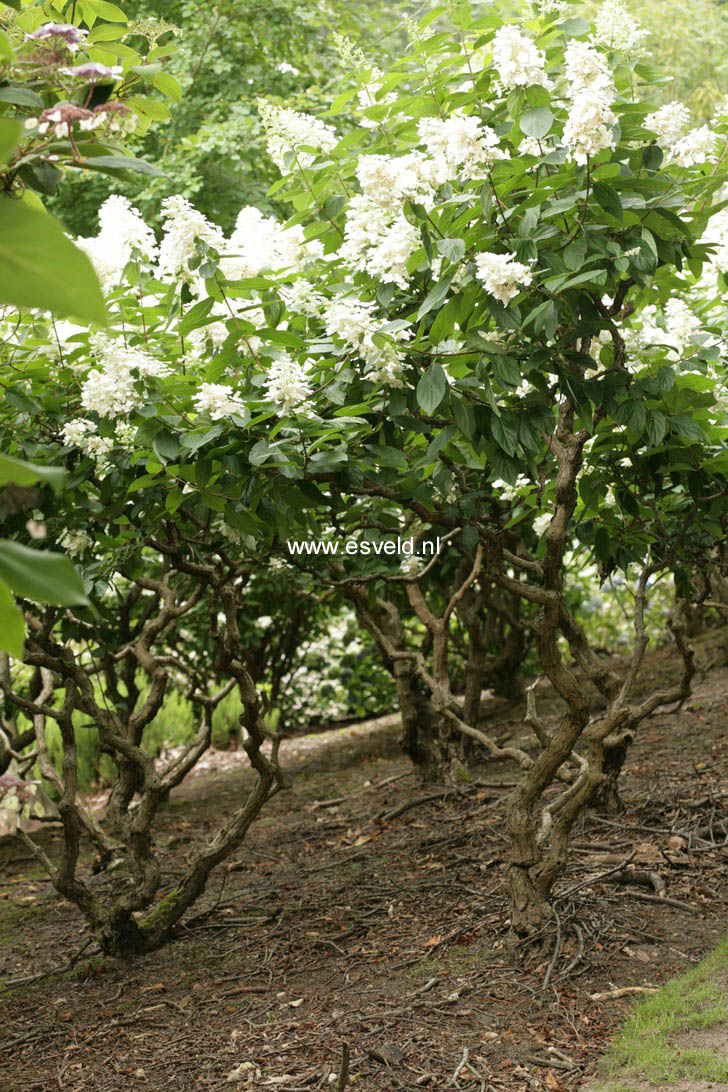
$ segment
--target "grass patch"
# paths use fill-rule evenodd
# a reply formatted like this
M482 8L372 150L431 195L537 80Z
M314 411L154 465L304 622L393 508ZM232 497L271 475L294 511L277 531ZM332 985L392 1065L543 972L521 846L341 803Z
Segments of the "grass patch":
M728 1024L728 938L693 969L670 982L657 993L634 1008L618 1038L610 1049L602 1064L603 1081L595 1086L594 1092L631 1092L630 1078L647 1080L661 1088L684 1079L728 1082L728 1057L691 1043L691 1033Z

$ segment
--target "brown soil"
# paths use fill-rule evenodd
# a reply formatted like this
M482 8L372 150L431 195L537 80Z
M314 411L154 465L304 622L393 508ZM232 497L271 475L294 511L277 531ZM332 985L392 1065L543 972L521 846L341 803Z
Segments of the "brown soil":
M597 880L558 902L561 938L554 962L517 966L505 956L504 803L515 770L508 764L485 764L464 791L428 801L398 751L394 719L284 744L292 789L272 800L243 850L215 874L208 892L164 951L122 962L82 952L72 969L57 974L87 941L81 918L53 891L18 841L0 840L1 1092L140 1092L267 1088L290 1092L335 1088L344 1041L352 1050L348 1088L374 1092L461 1089L519 1092L583 1087L633 998L593 1000L590 995L630 985L657 985L696 962L725 932L728 849L718 822L728 819L725 715L728 710L728 669L718 665L718 639L710 635L697 641L699 673L692 698L678 714L653 717L631 750L622 785L626 814L611 819L590 814L580 823L563 892L613 867L633 852L632 868L660 873L672 906L644 887ZM160 844L169 881L234 802L247 775L242 756L217 753L172 798L160 817ZM525 739L522 707L498 702L491 707L491 731ZM649 659L649 686L677 670L673 651L665 647ZM91 881L100 894L122 888L124 876L112 868ZM558 701L543 686L538 707L545 720L558 716ZM52 852L54 835L42 832Z

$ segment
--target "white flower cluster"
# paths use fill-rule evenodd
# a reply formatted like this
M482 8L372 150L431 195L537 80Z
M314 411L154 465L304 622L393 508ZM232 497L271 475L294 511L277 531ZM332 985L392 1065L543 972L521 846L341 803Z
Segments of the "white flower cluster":
M481 252L475 258L478 279L482 282L489 293L502 303L507 304L520 292L519 285L528 286L532 280L531 268L529 264L518 262L515 253L501 254Z
M590 91L601 96L611 102L614 98L615 94L611 70L605 57L589 43L571 38L564 53L564 74L568 84L570 97L574 98L579 92Z
M661 146L668 149L678 141L689 124L690 116L687 106L675 100L669 103L665 104L656 111L648 115L645 119L645 127L655 133Z
M306 242L303 229L299 224L287 229L272 217L265 217L256 207L246 206L239 212L233 232L228 242L224 244L224 256L220 263L220 269L228 279L235 280L256 276L263 271L277 271L291 268L298 269L322 256L322 247L318 241Z
M313 116L275 105L259 98L258 108L262 123L266 131L268 153L282 171L289 169L286 163L286 156L295 152L298 164L303 168L309 167L315 160L317 152L331 151L339 141L334 129ZM314 152L298 150L304 147L316 150Z
M716 133L706 125L692 130L674 144L671 150L670 157L678 166L686 168L703 164L712 158L718 138Z
M62 430L64 444L70 447L76 447L95 462L97 474L101 479L105 477L111 467L110 454L114 446L113 440L99 436L96 424L92 421L81 418L77 418L67 422Z
M101 367L92 369L81 386L81 403L88 412L93 412L103 417L115 417L128 415L139 400L134 386L138 380L153 377L161 378L171 373L169 367L138 348L128 346L122 337L113 338L103 334L93 334L90 340L94 354Z
M324 325L329 336L339 338L354 349L367 365L366 378L389 386L400 387L404 385L402 378L404 359L396 344L406 340L409 335L403 330L389 334L395 344L388 342L385 347L376 346L373 339L383 324L375 314L376 306L374 302L366 302L354 296L339 296L329 302L324 311Z
M728 207L725 207L711 217L706 230L700 242L704 244L710 244L713 249L703 268L703 272L698 286L703 294L711 294L717 291L719 274L728 272ZM728 195L725 191L717 195L717 200L724 200Z
M270 365L266 381L265 394L266 399L277 404L279 414L288 415L293 412L302 413L311 413L311 406L308 400L312 392L308 369L314 362L308 358L302 365L288 354L283 354Z
M59 545L70 557L80 557L90 549L93 544L93 540L89 535L82 531L78 531L66 530L59 539Z
M667 161L686 168L702 164L710 160L713 155L719 135L706 125L685 132L691 118L686 107L676 100L663 106L645 118L645 126L657 135L658 143L667 153Z
M585 165L590 157L597 155L602 149L615 147L615 136L612 128L616 123L616 117L605 100L585 90L577 95L568 116L563 133L563 142L567 149L567 155L580 165Z
M367 271L385 282L391 282L405 288L409 280L407 261L421 244L419 230L407 221L402 212L396 213L367 194L356 194L349 202L343 243L338 252L339 259L355 271Z
M702 328L702 321L690 308L686 302L678 297L671 297L664 306L662 320L658 323L658 312L654 304L646 306L640 314L640 324L636 327L625 328L622 333L629 353L639 359L645 351L658 345L668 345L668 359L676 361L689 353L693 336Z
M592 37L593 41L610 49L617 50L623 53L634 53L640 50L642 43L648 32L640 27L639 23L630 14L619 0L605 0L596 14L594 28Z
M543 535L551 522L552 516L550 513L542 513L535 518L532 525L534 532L539 536Z
M194 279L198 275L190 267L190 263L199 256L195 240L200 240L220 252L225 244L224 235L220 228L212 224L183 197L176 195L165 198L162 202L162 209L165 231L160 248L158 269L160 277L168 276L174 278L181 277L188 280Z
M545 87L551 87L545 72L545 55L530 38L522 34L516 25L504 25L497 31L492 44L493 62L503 87L508 89L539 84Z
M582 165L605 148L615 148L614 128L618 121L611 108L615 95L611 72L604 58L590 44L571 40L565 52L565 74L573 102L564 127L563 140L569 158Z
M483 167L500 159L509 159L509 151L500 148L497 135L493 129L485 125L476 117L456 113L447 118L422 118L418 124L418 135L433 160L433 179L439 185L456 178L461 172L469 179L477 179L484 176Z
M501 499L508 502L513 501L517 495L522 494L527 488L532 486L531 479L524 475L518 475L516 482L512 485L498 478L492 482L493 489L497 490Z
M290 284L282 286L279 290L279 294L287 309L292 312L302 314L311 317L320 316L326 302L326 297L314 287L311 281L305 278L300 277Z
M157 243L153 232L127 198L120 195L112 195L105 200L99 211L99 231L95 237L77 239L76 244L87 254L104 286L109 287L117 283L122 272L134 253L150 265L157 259Z
M208 413L212 420L217 420L233 414L245 414L246 406L238 396L234 395L232 388L227 385L211 383L202 383L193 400L193 405L198 413Z

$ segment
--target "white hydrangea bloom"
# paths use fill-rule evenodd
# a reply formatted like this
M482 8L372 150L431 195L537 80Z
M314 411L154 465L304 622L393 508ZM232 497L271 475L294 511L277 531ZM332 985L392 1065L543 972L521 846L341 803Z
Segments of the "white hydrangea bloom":
M575 39L570 39L564 54L564 73L569 86L571 98L584 91L590 91L594 96L601 95L609 104L614 100L615 94L611 70L604 56L588 43Z
M266 381L265 394L266 399L277 404L279 414L288 415L293 412L311 413L311 405L309 401L312 391L311 384L307 369L314 363L309 359L302 365L288 354L283 354L271 364Z
M354 270L368 272L385 282L392 282L406 288L409 279L406 267L407 260L421 244L419 231L400 214L395 215L366 194L357 194L350 200L343 242L338 252L339 259Z
M585 165L590 157L607 148L613 148L617 145L612 127L617 124L617 119L602 94L593 94L589 89L576 94L564 128L563 142L567 150L567 156L580 165Z
M547 513L542 513L534 519L532 526L535 533L540 536L546 531L551 521L551 514Z
M504 25L497 31L492 44L493 62L502 85L507 89L538 84L548 87L550 85L545 72L545 55L530 38L522 34L516 25Z
M488 293L506 305L519 293L521 285L528 286L532 281L531 265L518 262L514 253L504 254L481 252L475 258L478 279L482 281Z
M404 385L402 377L404 361L395 344L387 343L383 348L375 345L373 338L383 323L375 313L376 307L374 302L366 302L354 296L341 296L330 301L325 308L324 325L329 336L339 338L354 349L364 361L367 367L365 374L368 379L391 386L400 387ZM405 330L392 335L397 342L405 340L408 335Z
M218 251L222 251L225 243L224 236L220 228L212 224L183 197L176 195L165 198L162 202L165 232L160 248L158 268L162 280L167 276L174 278L181 277L188 280L196 275L190 268L189 263L198 256L195 242L198 238Z
M685 301L677 297L673 297L664 304L662 326L659 321L656 305L647 305L639 314L639 325L627 328L622 331L628 351L638 360L646 350L659 346L669 346L667 355L670 360L677 361L684 355L689 354L692 336L702 328L702 322Z
M70 557L80 557L90 549L93 544L93 540L89 535L82 531L78 531L66 530L59 539L59 545Z
M66 423L62 431L63 440L66 445L76 447L96 462L96 471L100 478L105 477L111 465L110 460L110 454L114 446L114 441L109 438L99 437L96 423L83 419L74 419Z
M133 450L137 430L135 426L127 422L119 421L115 427L115 437L120 446L128 450Z
M717 287L717 279L720 273L728 272L728 207L722 209L711 217L700 242L711 244L714 248L706 264L699 286L706 292L714 292ZM726 194L719 194L717 198L723 200Z
M521 155L528 155L540 157L546 154L549 150L549 143L545 140L540 141L536 138L525 136L520 141L518 149ZM530 171L535 168L529 168Z
M384 208L393 212L398 211L407 200L413 200L430 208L434 200L434 164L419 152L415 151L399 156L373 154L360 156L357 162L356 173L363 193Z
M69 420L63 427L62 434L64 442L67 446L81 447L89 434L93 434L97 432L97 427L94 422L80 418Z
M101 333L92 335L90 341L95 356L100 365L89 372L81 387L81 403L87 411L110 417L125 416L132 410L138 401L134 383L139 379L154 377L160 378L170 374L171 369L165 364L136 347L129 347L121 337L113 338Z
M287 229L272 217L265 217L256 207L248 206L240 210L233 233L224 247L224 254L219 267L227 279L235 280L253 277L264 271L277 271L290 268L299 269L320 257L323 251L319 241L306 242L302 226L296 225Z
M673 297L665 303L664 311L666 330L667 335L666 339L675 349L675 359L683 356L689 348L692 337L702 326L701 320L694 314L686 303L678 297Z
M718 138L718 136L709 126L705 125L690 131L673 145L670 151L670 160L680 166L686 168L703 164L712 158Z
M400 564L400 570L404 576L412 577L418 574L425 567L422 556L420 556L413 553L404 557Z
M678 101L673 101L664 105L654 112L645 117L645 127L655 133L661 146L667 149L671 148L681 137L690 121L690 115L686 106Z
M234 394L232 388L227 385L211 383L202 383L193 400L194 409L199 413L208 413L212 420L218 420L232 414L245 413L246 407L240 398Z
M305 278L299 278L291 284L280 287L279 293L288 310L297 313L303 314L312 317L319 316L326 302L326 297L314 287L313 283Z
M458 176L461 172L468 178L479 178L484 173L481 168L500 159L509 159L509 151L500 148L497 135L493 129L481 123L477 117L454 114L447 118L421 118L418 124L418 132L420 143L424 144L434 161L434 177L436 184L440 185Z
M89 257L103 285L107 287L117 283L123 270L132 257L133 250L138 252L149 265L156 260L158 248L153 231L144 221L137 209L122 195L112 195L104 201L99 211L99 231L95 237L79 238L75 242Z
M596 43L615 50L626 53L633 53L641 48L641 44L648 32L640 27L639 23L629 13L620 0L605 0L596 14L592 39Z
M312 148L319 152L331 151L339 141L334 129L313 116L275 105L259 98L258 108L262 123L266 131L268 152L275 163L282 171L286 170L285 158L288 153L296 152L298 164L305 169L315 161L315 153L299 151L302 146Z
M517 480L513 486L498 478L492 482L492 487L498 491L502 499L506 501L511 501L520 493L532 485L531 479L524 475L518 475Z
M392 223L393 213L367 194L356 194L350 199L347 210L347 218L344 231L344 241L338 252L338 256L343 263L357 269L366 270L366 256L369 248L376 246Z
M409 274L407 270L407 261L421 244L420 230L400 214L383 234L376 245L366 255L365 268L374 276L386 283L394 283L402 288L406 288L409 280Z

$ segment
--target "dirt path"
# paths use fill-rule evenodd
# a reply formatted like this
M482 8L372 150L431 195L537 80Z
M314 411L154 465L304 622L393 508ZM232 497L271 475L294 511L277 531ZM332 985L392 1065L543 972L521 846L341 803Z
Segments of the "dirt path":
M504 955L504 800L515 771L508 764L486 765L463 793L402 808L423 796L397 749L395 720L284 744L292 789L273 800L241 853L215 874L209 890L165 951L128 962L82 956L73 971L16 987L0 1000L0 1058L3 1092L78 1092L269 1088L292 1092L333 1088L344 1040L351 1046L350 1088L375 1092L462 1089L519 1092L583 1087L630 1003L630 997L592 998L621 986L655 986L691 966L718 941L725 928L728 856L720 823L728 820L725 714L728 709L728 669L716 668L698 681L693 698L679 715L650 720L631 753L624 783L626 813L615 820L588 815L577 830L572 866L559 887L563 892L612 868L634 852L632 864L661 874L671 903L656 901L643 886L589 883L558 903L562 937L554 966L514 967ZM76 912L54 894L17 842L0 842L0 972L5 982L60 966L85 943L84 928ZM245 772L241 756L217 753L171 800L160 818L162 853L169 880L237 798ZM521 733L523 709L494 705L492 727ZM656 678L675 669L668 648L651 655L650 669ZM125 878L111 869L92 880L100 892L120 888ZM547 721L558 716L558 702L544 690L539 709ZM698 665L716 658L710 639L699 644Z

